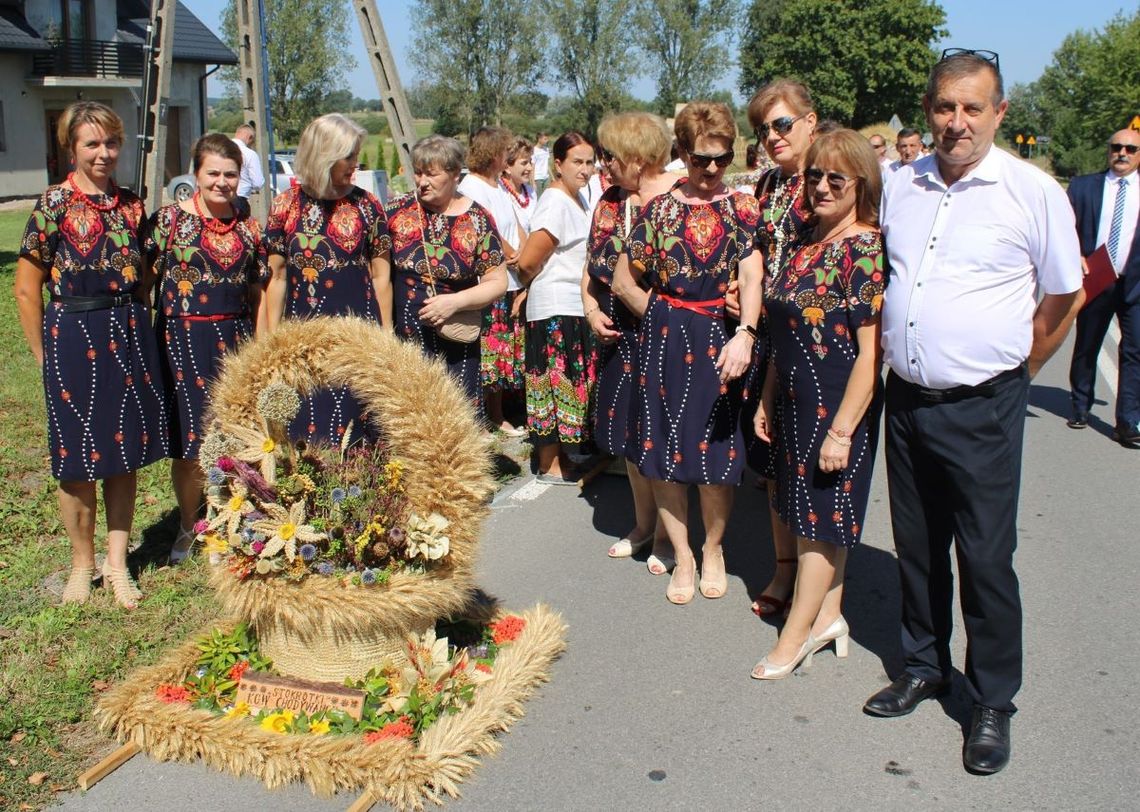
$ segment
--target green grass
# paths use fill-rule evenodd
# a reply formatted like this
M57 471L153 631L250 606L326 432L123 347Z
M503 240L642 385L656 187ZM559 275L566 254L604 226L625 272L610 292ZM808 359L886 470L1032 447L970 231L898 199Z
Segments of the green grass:
M91 718L97 695L139 665L150 662L217 614L206 586L206 564L194 561L177 569L162 566L176 526L167 463L154 464L140 473L134 539L142 544L130 556L146 598L133 613L119 609L104 590L96 590L89 605L62 607L44 582L60 586L70 566L69 544L60 522L45 440L45 417L40 375L22 335L12 292L14 265L27 211L0 211L0 340L6 351L0 383L0 702L0 809L35 809L51 803L53 792L74 789L76 776L115 745L97 732ZM28 783L37 772L48 774L40 784ZM96 535L97 551L102 551L102 521Z

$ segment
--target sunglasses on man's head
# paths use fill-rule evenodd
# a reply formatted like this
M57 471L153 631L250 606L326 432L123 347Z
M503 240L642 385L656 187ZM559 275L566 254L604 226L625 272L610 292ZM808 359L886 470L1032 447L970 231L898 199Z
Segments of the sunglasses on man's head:
M947 59L954 56L965 55L972 55L992 64L1000 72L999 54L993 51L983 49L979 50L960 48L947 48L941 54L940 61Z
M803 118L807 114L803 114L794 117L790 116L783 116L766 123L763 123L756 127L755 132L756 136L762 141L767 138L770 130L774 130L779 136L787 135L791 130L796 122Z
M815 186L822 182L826 178L827 183L831 191L836 194L841 194L851 180L856 180L853 177L836 171L826 171L813 167L804 171L805 184Z
M734 152L730 150L719 155L714 156L695 153L689 153L690 164L699 169L706 169L711 163L715 163L718 168L724 168L730 165L734 158Z
M1114 153L1125 152L1130 155L1133 155L1140 151L1140 145L1133 144L1113 143L1109 143L1110 151Z

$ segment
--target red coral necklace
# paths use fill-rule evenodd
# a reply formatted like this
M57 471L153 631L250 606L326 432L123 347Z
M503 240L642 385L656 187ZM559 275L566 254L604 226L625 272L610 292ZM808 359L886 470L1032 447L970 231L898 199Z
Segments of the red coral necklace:
M202 209L199 202L199 193L195 192L192 198L193 205L196 213L203 221L206 228L218 234L224 234L230 232L236 227L238 220L236 213L232 220L227 224L221 223L218 218L206 214Z
M86 204L99 211L105 212L114 210L119 205L119 188L112 182L111 187L113 192L109 195L104 195L110 198L108 202L104 203L97 202L90 196L81 190L75 180L75 173L71 172L67 178L68 184L74 193L83 200Z
M530 206L530 194L525 185L521 186L522 195L516 192L511 181L505 177L500 179L501 185L512 197L519 206L525 209Z

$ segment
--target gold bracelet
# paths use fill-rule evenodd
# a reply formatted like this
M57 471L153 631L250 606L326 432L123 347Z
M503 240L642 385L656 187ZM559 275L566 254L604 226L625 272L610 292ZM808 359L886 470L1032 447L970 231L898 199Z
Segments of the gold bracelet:
M826 433L831 440L841 446L846 447L850 447L852 443L851 439L843 437L836 433L833 429L829 428Z

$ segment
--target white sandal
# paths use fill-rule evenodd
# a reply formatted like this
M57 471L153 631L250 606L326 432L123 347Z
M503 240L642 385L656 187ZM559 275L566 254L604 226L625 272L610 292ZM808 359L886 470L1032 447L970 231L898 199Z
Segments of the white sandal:
M196 539L196 535L193 530L187 530L184 528L180 528L176 539L169 553L169 560L170 564L175 565L180 563L192 555Z
M624 558L633 556L654 540L654 532L651 531L648 535L641 539L636 541L627 536L614 543L609 549L607 555L612 558Z

